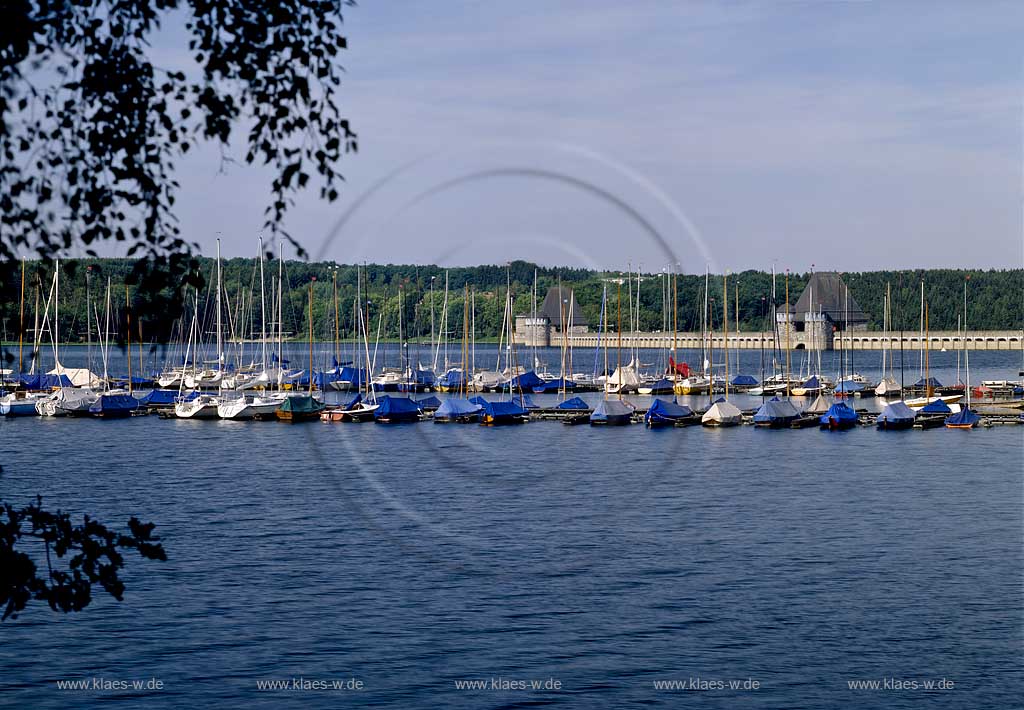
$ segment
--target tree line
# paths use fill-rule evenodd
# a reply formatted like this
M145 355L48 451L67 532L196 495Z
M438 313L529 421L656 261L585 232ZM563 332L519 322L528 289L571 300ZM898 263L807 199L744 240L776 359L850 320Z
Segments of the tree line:
M254 339L278 330L278 311L285 338L308 338L311 290L314 339L351 338L360 321L355 302L359 293L363 319L372 335L395 339L401 322L402 337L425 340L444 329L451 337L461 337L467 294L473 310L465 316L478 338L498 337L505 315L506 295L511 288L514 314L532 314L535 290L538 309L551 286L571 288L592 331L602 323L602 300L609 330L623 329L692 331L700 329L705 289L705 275L653 273L638 275L570 268L541 267L527 262L446 269L437 266L372 264L360 267L329 262L265 261L261 283L259 260L248 258L222 259L222 317L225 335ZM125 313L131 315L133 341L173 342L189 331L194 317L208 340L215 320L215 260L202 258L182 285L161 284L159 289L138 281L138 263L124 258L61 261L59 338L65 342L82 342L107 326L106 301L110 283L112 338L125 342ZM955 330L963 310L963 285L969 276L968 326L974 330L1021 329L1024 312L1024 270L967 271L942 269L918 271L879 271L842 274L851 296L867 314L870 329L881 329L885 289L893 291L893 328L918 329L921 282L929 305L929 324L932 330ZM31 344L37 319L41 322L53 282L54 262L7 262L0 267L0 315L5 343L16 342L23 323L25 344ZM769 272L746 271L728 276L728 316L731 327L748 331L771 328L773 277ZM712 327L722 327L723 276L711 275L708 280ZM811 275L806 273L788 275L789 303L795 303ZM775 305L785 303L787 276L774 276ZM283 287L280 302L277 286L279 273Z

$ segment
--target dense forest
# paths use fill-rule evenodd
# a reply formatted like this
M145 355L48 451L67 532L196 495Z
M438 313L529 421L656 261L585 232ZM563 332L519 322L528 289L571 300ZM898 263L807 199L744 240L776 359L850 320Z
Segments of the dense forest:
M429 340L431 329L440 332L447 290L447 332L462 334L464 292L471 294L477 338L496 337L503 321L506 283L510 283L517 315L532 312L535 275L539 302L553 285L572 287L592 330L599 324L603 291L607 287L610 330L617 328L620 297L623 330L630 329L630 304L637 291L636 275L594 272L581 269L539 267L523 261L508 265L444 269L436 266L374 265L362 266L361 291L373 334L382 321L382 337L397 338L400 308L404 336ZM315 339L350 338L355 320L357 266L293 261L264 261L262 287L259 260L235 258L222 260L224 333L244 338L260 338L265 303L267 330L277 329L277 308L281 310L285 337L308 338L310 286L313 300L313 331ZM199 259L203 289L183 289L176 300L152 289L124 286L134 264L132 260L94 259L61 261L59 335L63 342L85 341L87 303L92 333L105 328L107 290L110 283L110 332L123 343L125 312L153 314L153 304L142 301L158 298L183 304L163 317L132 317L132 340L172 342L190 329L198 302L198 327L210 338L214 323L215 261ZM972 330L1021 328L1024 311L1024 270L881 271L843 274L851 295L869 316L871 329L881 328L885 287L892 285L895 327L918 328L920 287L923 280L932 330L955 329L961 312L964 278L969 276L969 326ZM740 328L758 331L771 316L772 274L748 270L729 276L729 319L734 321L738 301ZM672 279L666 274L643 274L639 286L639 330L672 329ZM24 324L26 344L32 341L37 318L46 340L51 329L42 327L53 284L53 263L29 262L24 267ZM22 315L22 264L7 262L0 266L0 312L4 342L17 342ZM698 330L705 276L679 275L677 285L678 329ZM721 321L722 276L711 275L709 290L716 303L714 320ZM788 277L789 301L796 302L810 274L795 274ZM786 276L776 276L776 303L785 302ZM278 307L277 286L280 272L285 297ZM335 282L337 286L337 329L335 325Z

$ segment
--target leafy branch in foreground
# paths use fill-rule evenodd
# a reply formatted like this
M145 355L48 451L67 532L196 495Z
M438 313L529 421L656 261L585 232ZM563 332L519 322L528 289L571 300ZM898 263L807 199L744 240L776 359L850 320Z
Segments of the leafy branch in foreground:
M190 254L193 246L183 239L173 210L176 194L175 161L203 141L219 147L223 165L234 160L228 152L234 127L247 131L243 146L245 163L262 163L273 170L265 228L286 238L282 222L295 194L317 174L321 199L335 201L342 178L335 167L344 153L357 150L356 136L339 110L340 51L346 49L341 10L352 0L136 0L132 2L16 0L0 3L0 260L31 250L44 257L81 245L90 256L103 241L128 242L128 256ZM177 49L190 60L179 66L160 66ZM161 32L161 23L184 26L185 33Z
M42 507L42 498L38 496L34 503L19 509L7 503L0 503L0 605L5 606L2 619L15 618L31 600L46 601L54 611L67 613L84 609L92 600L92 587L97 585L121 602L126 587L118 575L126 562L121 552L135 549L143 558L166 561L167 557L158 537L153 535L154 524L141 522L133 516L128 522L128 533L118 533L86 515L80 525L73 524L69 513L48 511ZM31 556L15 548L19 543L31 540L41 541L45 548L46 570L40 570Z

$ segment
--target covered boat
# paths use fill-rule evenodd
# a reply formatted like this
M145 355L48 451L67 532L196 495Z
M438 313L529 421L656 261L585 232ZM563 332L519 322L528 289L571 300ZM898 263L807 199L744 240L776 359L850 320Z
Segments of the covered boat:
M439 390L443 392L449 392L461 390L466 383L465 373L462 368L450 368L436 379L436 385Z
M90 407L97 400L98 395L89 389L65 388L60 389L52 394L36 401L36 412L43 416L88 416Z
M543 383L532 388L533 392L539 394L548 393L553 394L557 394L563 391L570 391L576 389L576 382L563 378L558 378L551 380L546 380Z
M920 408L921 413L926 414L951 414L953 411L945 400L941 398L937 398Z
M408 392L421 393L430 391L436 386L436 379L432 371L421 369L407 369L405 377L398 385L399 391Z
M610 394L621 394L636 391L640 383L640 380L636 370L635 362L631 360L630 364L617 368L612 374L605 379L605 391Z
M777 396L763 403L753 417L753 422L757 426L776 428L789 427L800 415L799 410L788 400L780 400Z
M374 419L379 423L393 423L414 422L419 420L422 410L415 401L407 397L398 397L386 396L378 401L378 407L374 413Z
M92 416L100 418L124 418L139 410L142 406L139 400L128 394L102 394L89 408L89 412Z
M515 377L508 381L502 388L507 391L510 390L514 393L521 392L532 392L534 387L541 386L546 382L541 378L535 372L531 370Z
M875 395L882 397L888 397L899 396L903 390L900 385L893 377L886 377L875 387Z
M811 396L820 395L822 388L821 382L818 377L813 375L798 386L791 389L791 394L795 396Z
M562 402L556 406L556 409L570 411L589 411L590 407L581 397L573 397Z
M154 409L172 409L175 403L179 399L179 392L176 390L162 389L155 389L138 399L143 406ZM183 400L189 400L197 398L200 393L193 391L180 395Z
M274 413L279 420L289 422L298 422L318 419L321 412L325 407L323 403L308 395L287 396Z
M514 402L500 401L498 402L488 402L483 406L481 416L481 423L489 426L507 424L513 424L524 423L529 420L529 414L525 409Z
M673 401L655 399L645 414L644 418L645 424L649 427L673 426L679 423L683 423L693 418L693 412L691 408Z
M805 411L809 414L825 414L832 405L832 401L820 393Z
M590 416L590 423L593 425L627 425L631 423L634 411L633 407L621 400L615 399L603 399L595 408Z
M443 401L434 414L434 420L436 423L471 422L475 422L479 420L483 407L466 399L453 397Z
M756 378L750 375L742 374L737 374L731 381L729 385L739 391L746 391L754 387L758 386L759 382Z
M914 383L913 388L918 389L924 389L927 387L934 389L942 387L942 383L934 377L929 377L927 378L922 378Z
M667 378L662 378L652 383L646 383L639 386L637 390L639 394L646 395L670 395L674 393L675 382Z
M422 411L434 411L440 408L442 404L441 400L434 396L428 396L416 401Z
M970 429L975 427L981 422L981 417L967 406L965 406L960 411L949 416L945 421L946 428L959 429Z
M838 383L834 390L837 397L838 396L847 396L862 392L865 388L864 385L859 382L851 380L845 380Z
M357 391L369 380L365 369L348 366L343 366L337 376L329 382L329 388L342 392Z
M734 405L723 398L716 401L704 414L701 419L701 425L713 427L722 427L739 425L742 421L742 412Z
M820 417L819 422L821 428L835 430L848 429L856 426L859 420L856 412L849 405L844 402L836 402L830 406L827 412Z
M881 430L899 430L912 428L914 424L916 413L902 401L898 401L886 405L883 410L876 419L876 427Z
M21 375L18 379L24 389L32 391L52 390L61 387L73 387L71 380L65 375L38 374L36 375Z

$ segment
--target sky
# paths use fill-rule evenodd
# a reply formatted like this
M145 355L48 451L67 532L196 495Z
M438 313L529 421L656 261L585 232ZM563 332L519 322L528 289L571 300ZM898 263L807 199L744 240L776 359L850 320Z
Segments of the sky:
M343 54L342 110L359 136L359 151L342 160L345 187L334 205L319 201L314 190L300 197L286 224L314 258L345 262L474 264L523 259L550 265L657 271L675 264L684 272L787 268L797 271L951 267L1024 267L1022 212L1024 109L1024 4L1013 2L655 2L622 0L365 2L344 12L350 50ZM180 163L178 211L184 234L211 255L219 232L226 255L255 255L271 175L240 162L221 173L220 150L208 145ZM182 34L172 28L156 40L157 52L178 52ZM244 155L241 131L231 152Z

